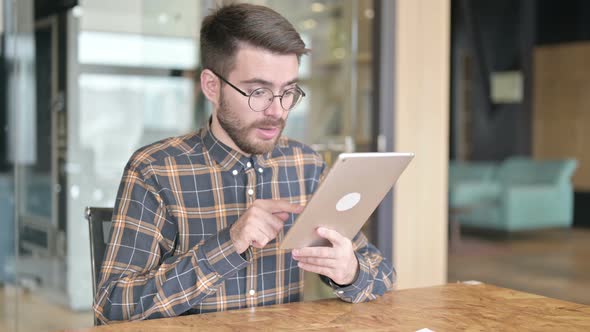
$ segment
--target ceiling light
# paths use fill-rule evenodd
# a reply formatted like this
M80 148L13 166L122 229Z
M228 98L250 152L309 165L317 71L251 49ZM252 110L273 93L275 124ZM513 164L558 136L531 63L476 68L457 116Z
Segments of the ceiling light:
M323 3L315 2L311 4L311 8L312 12L317 13L323 12L324 11L326 6Z
M163 13L158 16L158 21L160 24L164 24L168 23L169 19L169 16L165 13Z
M303 22L302 24L304 29L309 30L315 28L317 26L317 22L313 19L308 19L304 21Z
M76 5L72 10L72 15L77 18L81 17L83 12L83 11L80 5Z

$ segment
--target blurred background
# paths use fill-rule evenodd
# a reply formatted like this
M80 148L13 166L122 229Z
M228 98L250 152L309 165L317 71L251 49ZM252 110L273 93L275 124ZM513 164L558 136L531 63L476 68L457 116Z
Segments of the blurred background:
M400 281L402 288L448 282L474 280L590 305L590 214L590 75L590 2L581 0L431 0L415 11L445 18L441 39L416 32L430 21L404 21L402 0L247 1L272 7L292 22L312 52L301 61L300 83L307 96L290 115L285 134L315 147L329 164L342 152L382 151L426 149L432 141L417 139L405 147L399 133L412 132L413 137L433 137L397 115L410 114L420 121L440 120L431 150L442 155L441 163L426 164L416 178L440 172L437 182L422 185L441 203L441 216L428 221L433 229L420 226L411 234L399 225L420 224L416 214L398 214L404 207L389 196L363 228L370 238L402 271L411 270L397 254L406 250L395 243L414 241L428 263L431 251L444 266L426 264L443 277L422 282ZM0 0L1 19L0 114L0 331L41 331L92 326L92 287L89 237L84 207L112 207L124 166L135 149L166 137L180 135L204 126L211 111L199 89L199 30L201 21L216 5L233 1L157 0ZM413 68L402 66L395 55L407 44L437 45L442 40L445 51L426 54L442 65L440 111L428 107L400 109L401 89L412 89L411 100L431 99L429 85L414 84L415 75L428 80L429 63L415 60ZM332 296L315 275L306 275L306 301ZM427 246L432 235L441 246ZM424 165L424 158L417 153L417 165Z

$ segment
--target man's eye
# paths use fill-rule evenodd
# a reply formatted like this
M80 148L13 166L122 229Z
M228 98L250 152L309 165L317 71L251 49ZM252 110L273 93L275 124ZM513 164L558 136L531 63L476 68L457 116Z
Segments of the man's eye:
M252 92L252 96L257 97L261 97L265 95L266 93L266 91L262 89L257 89Z

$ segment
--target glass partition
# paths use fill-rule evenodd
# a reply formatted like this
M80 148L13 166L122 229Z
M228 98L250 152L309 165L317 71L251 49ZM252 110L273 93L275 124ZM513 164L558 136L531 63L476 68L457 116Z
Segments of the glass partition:
M286 131L287 135L313 145L318 150L325 153L328 161L332 160L339 152L350 151L370 151L373 134L371 126L374 114L372 110L372 56L373 0L325 0L321 1L305 0L294 2L275 0L249 2L270 6L285 16L301 34L311 52L309 56L303 56L300 71L300 78L305 89L309 93L305 104L300 105L290 116Z
M172 0L80 0L77 6L68 8L35 8L33 0L4 2L6 31L2 50L6 63L6 106L0 117L0 125L6 128L0 149L0 277L0 330L19 331L39 331L92 326L91 302L92 298L88 228L83 213L86 206L112 207L125 164L135 149L166 137L184 134L205 125L210 113L196 78L199 65L198 32L202 18L217 1ZM373 0L280 1L256 1L275 9L291 21L312 50L311 55L303 58L300 72L301 84L308 96L291 115L285 134L311 145L323 154L329 164L342 151L367 151L371 145L372 134L371 37ZM306 300L329 296L310 281ZM36 311L35 320L28 319Z
M28 251L19 240L20 234L33 237L37 234L25 234L20 228L32 221L38 222L41 227L51 227L47 215L51 215L51 206L44 203L47 192L43 181L49 169L38 160L47 161L46 152L38 147L45 147L40 140L36 139L38 116L35 105L36 97L35 31L32 14L33 0L24 0L20 2L0 2L2 10L2 45L1 50L3 65L0 70L2 85L0 111L0 259L0 330L17 331L24 316L22 312L22 293L19 284L30 279L20 279L22 268L20 258L30 258L32 251ZM31 190L40 183L39 196L31 197L23 194L24 191ZM47 130L46 126L39 130Z
M195 107L195 85L191 73L196 70L198 41L196 35L200 22L201 2L180 0L168 1L130 1L123 4L119 1L85 0L70 15L69 89L70 93L68 121L68 160L67 164L68 184L67 209L68 231L67 238L68 248L77 248L68 252L68 290L70 306L88 309L92 298L88 238L88 230L83 214L85 206L113 207L119 183L125 165L133 152L143 146L164 138L184 134L196 128L198 119Z
M377 136L373 131L372 124L375 114L372 107L372 34L374 13L372 0L312 0L290 1L269 0L248 2L269 6L285 16L300 33L311 53L303 57L300 68L300 79L307 96L302 104L289 114L285 135L305 142L322 154L328 165L332 164L340 153L370 151L373 145L373 138ZM320 282L315 274L305 273L305 299L310 300L334 296L331 289ZM364 227L365 234L371 236L369 220Z

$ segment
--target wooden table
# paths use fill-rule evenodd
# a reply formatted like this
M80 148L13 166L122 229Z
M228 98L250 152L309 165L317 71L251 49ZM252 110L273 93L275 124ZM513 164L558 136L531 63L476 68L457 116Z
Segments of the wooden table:
M436 331L507 331L511 330L526 331L590 331L590 306L582 305L488 285L447 284L443 286L393 291L375 301L353 305L334 299L269 306L214 313L127 323L77 330L78 331L146 331L155 330L178 331L192 330L231 331L318 330L345 331L361 330L370 331L415 331L426 328Z

